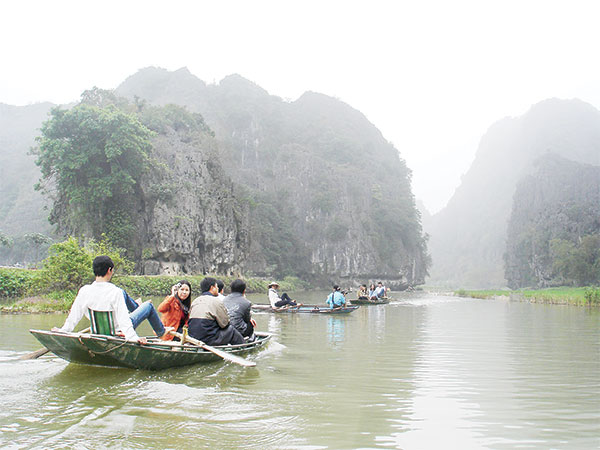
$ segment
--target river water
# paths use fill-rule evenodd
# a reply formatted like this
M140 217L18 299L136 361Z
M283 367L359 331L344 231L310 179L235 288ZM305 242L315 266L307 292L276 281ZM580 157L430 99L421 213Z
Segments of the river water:
M47 329L63 323L65 315L0 315L0 448L89 448L341 449L399 448L404 449L507 449L520 448L595 449L600 447L600 310L581 307L532 304L499 300L476 300L422 293L397 294L394 303L364 307L346 316L329 316L306 314L254 314L260 330L275 333L267 348L249 357L257 362L257 367L248 369L227 362L155 372L93 367L71 364L49 354L37 360L21 361L15 358L41 347L28 332L29 328ZM322 303L325 293L309 292L296 295L304 303ZM250 296L255 303L266 303L266 296ZM145 324L137 331L148 335L151 329Z

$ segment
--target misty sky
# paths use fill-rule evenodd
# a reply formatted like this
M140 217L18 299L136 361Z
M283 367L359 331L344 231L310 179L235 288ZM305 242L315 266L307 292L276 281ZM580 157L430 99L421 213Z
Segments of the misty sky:
M142 67L155 66L173 70L186 66L196 76L209 83L217 83L225 76L236 72L258 84L272 94L292 101L308 90L334 96L361 111L396 146L413 171L413 192L434 213L445 205L472 162L480 139L492 123L506 116L521 116L534 104L547 98L579 98L600 108L600 25L600 1L557 1L462 1L325 1L258 1L176 1L131 0L75 1L6 1L0 2L2 57L0 76L0 103L21 105L43 101L66 103L78 100L81 92L94 86L110 90Z

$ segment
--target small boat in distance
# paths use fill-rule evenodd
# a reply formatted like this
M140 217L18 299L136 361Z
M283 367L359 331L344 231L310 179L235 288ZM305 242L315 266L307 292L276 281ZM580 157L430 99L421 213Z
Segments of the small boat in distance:
M252 304L252 311L257 311L277 313L302 313L325 314L342 314L351 313L360 307L358 306L352 306L332 308L326 305L310 305L286 306L279 308L274 308L269 305L257 304Z
M349 299L350 303L353 305L374 305L385 304L389 303L391 299L389 298L379 298L375 300L365 299Z
M109 367L121 367L148 370L159 370L196 364L213 362L223 360L218 354L196 345L170 341L163 341L155 337L147 337L148 343L143 345L136 342L127 341L123 337L75 332L57 332L31 329L30 331L39 342L53 353L63 359L76 363ZM210 348L233 355L239 356L263 347L272 337L272 333L256 332L256 341L237 345L215 346Z

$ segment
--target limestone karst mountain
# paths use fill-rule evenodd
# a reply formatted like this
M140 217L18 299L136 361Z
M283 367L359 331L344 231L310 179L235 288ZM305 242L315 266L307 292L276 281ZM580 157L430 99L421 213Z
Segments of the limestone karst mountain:
M546 153L550 152L572 161L598 166L600 162L600 112L591 105L579 100L550 99L537 104L521 117L503 119L493 125L482 138L474 162L462 179L461 184L445 208L431 218L431 224L427 230L430 235L430 249L433 259L429 284L478 288L506 286L503 257L506 251L507 239L507 225L511 213L515 191L518 181L530 172L534 161Z
M291 275L328 282L382 278L394 287L422 284L427 272L428 259L426 243L410 186L411 173L397 151L361 113L341 101L318 93L308 92L293 102L284 101L238 75L231 75L215 85L208 85L185 69L173 72L149 67L129 77L114 93L130 100L129 108L158 133L153 139L153 158L169 169L139 183L139 190L144 193L130 208L137 219L136 248L138 267L144 273L218 271L281 277ZM179 122L172 117L186 113L159 108L170 104L183 106L192 114L199 113L208 126L207 130L186 131L186 118ZM31 126L30 142L44 118ZM185 183L179 184L178 173L186 173ZM79 227L77 232L86 233L85 227Z

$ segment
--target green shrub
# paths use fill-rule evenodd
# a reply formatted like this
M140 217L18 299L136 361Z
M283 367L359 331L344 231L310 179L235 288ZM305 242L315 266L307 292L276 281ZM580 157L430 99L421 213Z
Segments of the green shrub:
M32 287L33 281L36 277L35 271L24 269L0 268L0 297L5 298L9 298L22 297L30 291Z
M589 305L600 305L600 288L596 287L588 287L590 288L586 288L584 293L584 297L586 301Z
M41 292L64 291L71 291L76 292L82 285L90 283L94 278L92 267L92 262L95 257L101 255L109 255L115 264L115 272L130 273L133 267L133 263L124 258L121 254L121 250L113 247L104 240L100 242L90 241L86 247L82 247L76 237L69 237L66 241L54 244L49 248L49 255L43 262L43 268L40 272L37 289Z

